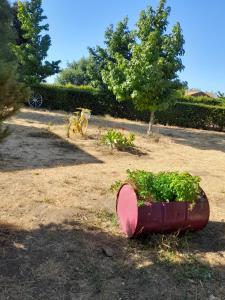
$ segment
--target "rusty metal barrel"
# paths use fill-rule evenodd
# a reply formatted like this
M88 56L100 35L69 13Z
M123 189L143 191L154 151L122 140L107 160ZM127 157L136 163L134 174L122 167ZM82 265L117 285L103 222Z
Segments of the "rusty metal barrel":
M188 202L146 202L143 206L138 206L138 197L136 192L130 184L124 184L120 189L117 195L116 209L122 231L130 238L153 233L166 233L192 231L196 231L204 228L208 224L210 210L209 207L209 203L205 193L201 189L201 195L193 205Z

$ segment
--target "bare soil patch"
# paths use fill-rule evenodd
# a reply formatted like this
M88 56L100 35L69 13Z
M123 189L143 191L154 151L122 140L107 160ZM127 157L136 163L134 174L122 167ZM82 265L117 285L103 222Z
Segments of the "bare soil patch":
M62 112L51 112L39 110L24 109L7 122L11 133L0 146L0 266L0 299L145 299L225 299L225 138L225 134L207 131L157 126L156 131L159 138L153 140L145 136L146 124L108 117L92 117L87 138L78 137L66 138L65 121L67 115ZM201 185L209 199L211 211L209 224L203 231L179 238L157 236L137 241L133 240L129 241L122 235L114 217L115 205L115 197L109 191L110 186L116 179L123 179L127 168L132 169L143 169L155 172L163 170L184 170L202 177ZM112 151L98 145L99 131L106 127L120 128L136 133L137 151L133 153Z

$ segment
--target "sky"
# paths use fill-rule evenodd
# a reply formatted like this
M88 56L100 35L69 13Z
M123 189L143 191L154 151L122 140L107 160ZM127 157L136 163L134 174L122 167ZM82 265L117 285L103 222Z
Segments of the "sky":
M87 46L93 47L97 45L104 46L104 30L111 24L115 24L126 16L129 16L129 27L134 28L141 10L146 8L149 5L156 7L158 0L47 0L43 0L43 5L44 13L48 18L48 22L50 26L49 33L52 41L52 45L48 53L48 60L61 60L61 68L65 68L67 63L88 55ZM168 0L168 5L171 6L171 14L169 19L170 27L178 21L180 22L183 32L185 40L185 54L183 58L185 69L180 75L181 79L187 81L189 88L198 88L205 91L220 91L225 92L225 0ZM51 78L47 81L52 82L55 78Z

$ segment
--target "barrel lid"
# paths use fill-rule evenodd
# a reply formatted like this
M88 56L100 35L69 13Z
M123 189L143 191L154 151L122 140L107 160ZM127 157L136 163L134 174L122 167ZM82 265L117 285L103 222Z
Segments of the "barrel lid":
M116 206L117 213L120 223L122 230L128 237L132 237L134 234L136 230L138 219L138 206L137 201L138 201L136 193L133 187L129 184L124 184L120 189L117 196L117 208Z

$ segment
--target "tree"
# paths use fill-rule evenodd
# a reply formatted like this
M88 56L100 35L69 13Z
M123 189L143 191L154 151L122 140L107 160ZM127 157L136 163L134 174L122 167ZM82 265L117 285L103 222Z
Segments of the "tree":
M135 41L129 46L129 55L131 56L126 57L114 49L111 53L113 60L107 62L106 67L102 71L103 81L107 84L109 88L116 96L119 101L130 98L139 110L145 110L150 112L150 119L148 129L148 134L152 133L152 127L154 120L154 111L159 110L166 109L173 101L175 97L177 89L182 87L182 83L179 79L177 73L184 68L180 57L184 54L183 44L184 40L179 22L173 27L171 33L167 33L168 25L168 19L170 12L170 7L166 7L166 0L160 0L159 5L155 11L151 6L141 12L135 32Z
M19 109L21 105L28 96L29 92L24 85L18 79L17 65L16 64L15 59L11 50L11 44L15 41L11 26L12 20L10 6L7 0L1 0L0 5L0 37L1 35L0 44L0 138L5 135L6 131L2 129L1 125L3 120L10 116L14 113Z
M24 38L24 36L25 32L22 29L22 25L20 21L17 16L18 14L18 2L14 2L12 5L11 9L13 17L13 27L15 34L15 39L16 37L15 44L18 45L19 45L27 43L29 39Z
M42 35L42 31L49 31L49 24L43 24L43 21L47 19L47 17L43 15L42 0L32 0L29 2L27 1L23 2L19 1L14 6L14 12L17 11L16 18L14 16L14 27L17 32L17 40L18 44L13 46L13 50L17 58L19 64L20 70L25 82L31 86L39 83L46 80L45 79L49 76L53 75L59 72L59 65L60 61L54 61L50 62L45 60L46 59L48 50L51 44L51 40L49 34Z
M130 59L131 54L130 53L130 44L134 43L134 36L133 32L129 30L128 25L128 19L127 17L120 21L117 25L115 29L113 25L111 25L106 29L105 34L105 39L104 43L106 47L104 48L97 46L94 48L89 48L90 62L88 66L88 72L91 82L93 86L105 91L108 90L108 87L104 81L103 81L101 72L106 66L110 62L115 63L114 53L118 53L127 59Z
M56 83L58 83L64 85L68 84L81 85L89 85L91 82L90 77L88 73L88 67L90 60L89 58L81 58L80 60L69 63L65 69L60 72L56 79Z
M221 99L225 99L225 93L224 93L220 91L217 92L217 97Z

